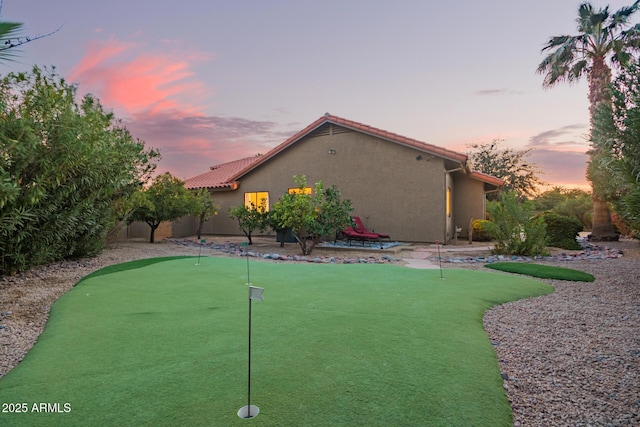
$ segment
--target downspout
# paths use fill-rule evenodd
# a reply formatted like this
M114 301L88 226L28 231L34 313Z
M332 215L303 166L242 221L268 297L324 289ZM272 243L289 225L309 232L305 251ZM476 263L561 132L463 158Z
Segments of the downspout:
M445 173L444 189L445 203L445 214L444 221L445 223L443 229L444 227L444 239L445 245L447 242L447 217L446 212L447 204L446 206L447 188L447 181L446 176L450 174L451 173L459 171L466 169L465 165L461 162L460 163L460 167L455 168L450 170L445 169L444 173ZM453 206L453 201L451 201L451 202ZM453 199L453 194L451 196Z
M496 189L492 190L484 191L485 195L485 197L483 201L483 212L485 212L485 215L483 219L486 219L486 207L487 199L486 195L492 193L498 192L500 189L498 186Z

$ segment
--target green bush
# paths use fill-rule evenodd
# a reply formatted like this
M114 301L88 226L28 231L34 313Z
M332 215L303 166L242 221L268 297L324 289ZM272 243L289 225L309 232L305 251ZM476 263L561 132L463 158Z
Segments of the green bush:
M495 242L493 253L500 254L534 256L548 254L546 242L546 226L544 220L540 217L534 217L533 212L534 207L532 202L527 201L523 202L519 201L515 193L509 192L502 195L500 201L489 203L487 207L491 220L485 226L486 230Z
M575 218L558 214L551 211L547 211L538 215L545 221L547 233L547 245L569 250L576 250L581 248L576 239L579 232L583 231L583 224Z
M489 221L485 220L478 219L472 221L472 241L479 241L483 242L486 241L490 241L491 239L490 235L486 232L486 226Z
M80 101L76 99L76 88L51 70L35 68L30 72L9 74L0 80L0 275L9 275L35 266L65 259L96 255L103 249L108 231L112 228L119 213L118 206L124 205L153 172L159 153L154 150L146 150L142 141L136 140L115 116L89 94Z

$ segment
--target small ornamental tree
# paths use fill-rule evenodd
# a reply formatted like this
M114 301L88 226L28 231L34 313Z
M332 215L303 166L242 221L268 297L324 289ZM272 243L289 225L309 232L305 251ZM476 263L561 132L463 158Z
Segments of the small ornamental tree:
M515 191L502 194L500 201L491 202L486 206L491 220L485 224L485 229L494 240L494 252L500 254L533 256L540 255L545 255L549 252L546 247L546 226L543 217L534 217L533 208L533 203L529 201L520 202Z
M150 239L150 243L154 243L154 235L161 222L176 220L192 212L194 204L194 197L190 191L184 187L184 182L167 172L156 177L153 183L148 189L143 192L144 196L144 200L141 204L130 216L130 221L144 221L151 227Z
M237 219L240 228L248 239L249 245L253 244L252 237L253 232L257 229L264 232L268 225L268 217L269 213L267 209L266 199L261 199L257 207L252 201L249 207L242 205L232 207L229 212L229 217Z
M298 187L298 191L284 195L273 207L273 214L277 221L277 229L290 229L300 246L303 255L309 255L323 236L333 235L339 230L352 223L350 214L353 209L350 200L342 200L339 190L334 186L325 189L321 181L315 184L314 190L310 193L305 190L307 186L306 177L303 175L299 177L294 175L294 179Z
M193 193L194 199L194 205L191 213L198 218L197 239L200 239L204 222L208 220L212 216L217 215L220 208L220 206L216 204L210 192L204 188L200 188Z

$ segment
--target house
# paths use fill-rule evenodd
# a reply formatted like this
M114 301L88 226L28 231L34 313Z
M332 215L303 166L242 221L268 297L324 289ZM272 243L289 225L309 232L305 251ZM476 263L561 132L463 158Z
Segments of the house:
M468 235L471 219L484 219L486 193L497 190L502 184L501 179L469 169L466 155L329 114L326 114L265 154L214 166L209 171L184 181L187 189L208 188L221 208L221 214L206 223L203 230L205 234L228 235L241 234L236 221L226 215L230 207L266 199L269 207L295 186L293 175L305 175L310 186L321 180L327 186L336 185L344 198L350 199L354 208L353 215L361 217L367 229L388 233L393 240L423 242L447 242L453 239L458 227L461 237ZM185 219L174 226L174 233L192 234L195 227L192 219Z

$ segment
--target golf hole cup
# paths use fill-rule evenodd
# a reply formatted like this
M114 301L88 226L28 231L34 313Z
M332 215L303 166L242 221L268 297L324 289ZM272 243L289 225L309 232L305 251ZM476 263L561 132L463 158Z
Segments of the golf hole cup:
M251 406L245 406L241 408L240 409L237 413L238 416L243 419L252 418L258 415L259 413L259 409L258 407L254 405L249 405ZM247 409L250 408L250 411Z

